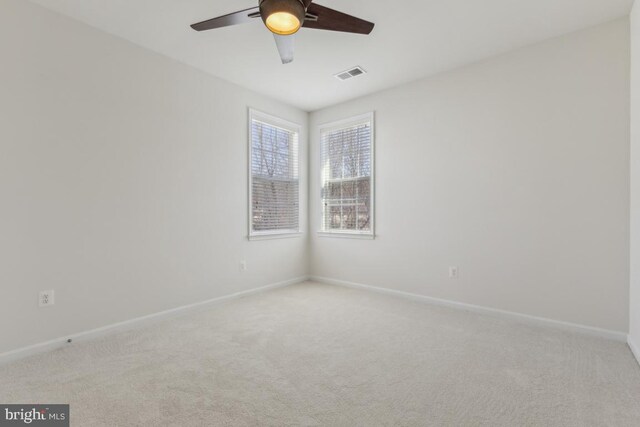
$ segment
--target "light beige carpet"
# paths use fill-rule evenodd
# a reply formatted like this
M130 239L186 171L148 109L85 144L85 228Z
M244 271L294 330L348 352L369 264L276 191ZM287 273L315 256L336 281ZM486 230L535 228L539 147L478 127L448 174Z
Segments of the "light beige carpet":
M0 403L70 403L72 426L254 426L258 425L395 426L640 426L640 370L625 344L561 331L361 291L311 283L306 283L240 299L140 329L70 346L0 367Z

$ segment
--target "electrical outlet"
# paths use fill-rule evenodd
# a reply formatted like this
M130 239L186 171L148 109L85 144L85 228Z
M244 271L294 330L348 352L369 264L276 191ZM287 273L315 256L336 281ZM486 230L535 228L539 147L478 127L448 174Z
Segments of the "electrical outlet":
M54 294L54 290L49 290L47 291L41 291L39 294L39 307L45 307L50 306L55 304Z
M454 266L450 266L452 267L449 267L449 278L453 279L457 279L459 276L459 271L458 267Z
M247 269L247 262L243 260L243 261L240 262L240 271L246 271Z

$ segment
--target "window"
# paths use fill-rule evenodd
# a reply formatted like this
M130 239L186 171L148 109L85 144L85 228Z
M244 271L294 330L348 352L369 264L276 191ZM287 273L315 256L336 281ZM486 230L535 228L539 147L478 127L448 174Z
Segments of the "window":
M300 232L299 193L298 141L300 130L299 126L250 109L249 139L250 163L250 187L249 191L250 207L249 237L273 237Z
M373 127L374 123L373 112L362 116L322 126L320 130L321 142L321 180L322 216L321 233L327 234L368 237L374 237L374 215L373 202L374 196L374 157L373 148L374 132Z

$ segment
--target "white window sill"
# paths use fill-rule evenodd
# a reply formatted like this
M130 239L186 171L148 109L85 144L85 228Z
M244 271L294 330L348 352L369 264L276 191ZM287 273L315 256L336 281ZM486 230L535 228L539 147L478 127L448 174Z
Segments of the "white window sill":
M278 239L297 238L302 236L304 234L301 232L286 232L282 233L265 233L249 235L248 238L251 241Z
M368 233L346 232L338 232L336 231L332 232L328 232L318 231L318 237L341 238L357 239L374 240L375 238L375 234Z

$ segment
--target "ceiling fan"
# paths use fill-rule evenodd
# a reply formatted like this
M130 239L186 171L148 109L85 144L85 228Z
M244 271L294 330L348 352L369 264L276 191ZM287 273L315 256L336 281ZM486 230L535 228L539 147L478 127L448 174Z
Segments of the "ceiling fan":
M312 0L259 0L258 6L211 19L191 25L194 30L201 31L257 21L256 18L261 18L265 25L274 35L275 40L283 65L292 62L294 54L294 34L302 27L316 29L363 34L370 34L375 24L353 16L313 3Z

